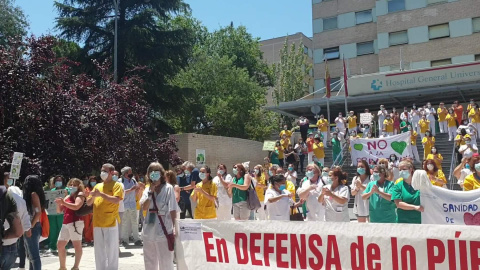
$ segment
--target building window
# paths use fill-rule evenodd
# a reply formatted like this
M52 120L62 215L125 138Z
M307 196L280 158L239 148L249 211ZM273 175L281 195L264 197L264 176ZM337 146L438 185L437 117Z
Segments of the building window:
M475 61L480 61L480 54L476 54L478 55L475 55Z
M449 37L450 35L449 28L449 24L447 23L445 24L436 25L432 26L429 26L429 38L430 40L440 38Z
M304 50L304 54L308 55L309 50L308 47L304 46L303 49Z
M326 30L337 29L337 17L330 17L332 18L327 18L323 20L323 30Z
M326 48L324 51L325 59L330 60L334 59L338 59L340 58L339 47L333 47L331 48Z
M445 3L448 1L446 0L427 0L427 3L428 5L441 3Z
M389 42L390 46L393 46L403 44L408 44L408 36L407 31L401 31L397 32L389 33Z
M439 60L431 61L431 67L441 66L446 65L452 64L452 60L450 59L443 59Z
M338 92L341 88L342 87L338 85L337 82L340 81L341 78L339 77L335 77L337 78L331 78L330 81L330 85L332 86L331 89L332 87L332 92ZM336 89L333 89L334 88Z
M371 54L375 53L374 52L374 42L372 41L369 42L357 43L357 56Z
M480 17L476 17L478 18L474 18L472 19L473 27L473 32L480 32Z
M357 25L360 24L371 22L373 21L372 12L371 10L367 10L365 11L356 12L355 14L356 18L356 23Z
M402 62L402 65L398 64L388 66L390 67L390 71L401 71L410 70L410 63L408 62Z
M388 12L390 13L394 12L401 11L405 10L405 0L389 0L388 3Z

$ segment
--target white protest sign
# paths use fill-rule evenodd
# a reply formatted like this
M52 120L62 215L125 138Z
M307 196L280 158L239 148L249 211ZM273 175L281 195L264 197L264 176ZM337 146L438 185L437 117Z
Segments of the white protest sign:
M464 265L466 269L477 269L480 265L480 230L465 226L405 224L347 223L272 221L253 221L179 220L180 227L192 222L201 222L202 240L183 240L177 237L176 248L178 270L203 269L215 270L268 269L385 269L391 270L410 269L461 269L457 265Z
M10 178L14 179L18 179L20 177L20 173L22 161L23 159L24 153L16 152L15 151L12 159L12 163L10 173Z
M55 203L55 199L58 198L63 198L67 195L67 191L63 189L59 190L51 191L45 191L45 197L47 208L47 212L49 215L53 214L57 214L56 209L57 204Z
M373 117L371 113L361 113L360 116L360 124L366 124L370 125L371 124L373 119L372 119Z
M389 158L391 154L395 154L399 159L405 157L413 157L411 149L410 132L400 134L384 138L377 138L369 139L363 138L355 139L350 141L351 151L351 158L354 165L357 165L358 161L362 160L366 160L370 165L371 161L376 162L381 158Z

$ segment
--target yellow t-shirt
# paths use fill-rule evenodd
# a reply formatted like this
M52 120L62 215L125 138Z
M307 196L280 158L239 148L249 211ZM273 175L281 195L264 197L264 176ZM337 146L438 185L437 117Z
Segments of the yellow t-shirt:
M446 115L447 117L448 112L445 108L441 109L443 108L439 108L437 109L438 121L440 122L444 122L446 119Z
M456 114L453 115L453 116L450 114L449 113L446 117L446 119L448 127L456 127Z
M455 138L456 144L457 146L461 146L466 144L465 141L465 137L469 135L465 135L462 139L461 135L457 135ZM461 140L459 141L456 140Z
M435 178L437 178L443 181L443 184L440 184L435 181L431 180L432 185L433 185L441 187L445 184L447 183L446 177L445 177L444 173L440 170L439 169L435 175Z
M417 135L416 131L412 130L411 133L411 145L414 146L416 145L417 138L418 134Z
M117 222L121 223L118 210L119 210L119 204L112 203L106 200L99 196L94 199L93 208L93 227L100 227L104 228L116 226ZM108 182L110 183L100 183L95 186L92 192L97 190L110 196L114 196L123 199L124 192L121 184L113 181Z
M351 129L357 127L357 118L354 114L354 116L349 116L347 120L348 122L348 128Z
M441 161L436 160L434 157L435 157L434 154L428 154L427 156L427 160L434 160L439 170L442 170ZM441 154L436 154L437 157L441 159L439 160L443 160L443 158Z
M291 194L295 194L295 187L294 183L289 180L286 180L286 190L290 192Z
M324 147L323 143L321 142L317 143L319 144L315 143L313 145L313 151L315 156L319 159L325 158Z
M283 148L286 149L287 149L289 144L290 144L290 140L287 138L285 140L283 139L280 140L280 142Z
M467 106L467 112L469 112L472 108L472 104L469 103Z
M480 112L476 109L471 109L468 114L468 118L470 118L472 123L480 123Z
M473 190L480 189L480 181L479 181L476 179L474 174L469 174L464 180L463 186L464 190L464 191L468 191Z
M288 137L286 138L290 138L292 135L292 131L288 130L282 130L279 135L281 136L279 136L281 139L284 134Z
M429 129L430 121L421 119L418 124L419 124L420 128L420 132L423 133L424 133Z
M426 159L428 155L429 154L431 153L431 149L435 144L435 137L431 137L431 139L432 140L428 140L429 137L425 137L422 139L422 143L424 146L424 159Z
M262 173L260 177L256 177L257 185L255 188L256 192L260 202L264 202L264 195L265 191L264 188L258 186L258 184L265 185L266 185L265 175L263 174Z
M275 149L273 150L278 151L278 158L280 159L284 159L284 149L281 145L280 147L275 147Z
M384 129L385 131L390 133L394 131L394 125L393 127L394 122L393 119L385 119L383 123L384 125Z
M197 219L213 219L217 217L216 212L215 203L207 198L203 193L197 193L197 205L195 209L194 218ZM206 183L201 182L195 185L196 187L201 187L204 191L212 196L217 197L217 187L211 180ZM191 197L197 192L193 191Z
M324 119L319 119L317 122L317 126L320 131L322 132L326 132L328 131L328 127L329 125L328 120Z

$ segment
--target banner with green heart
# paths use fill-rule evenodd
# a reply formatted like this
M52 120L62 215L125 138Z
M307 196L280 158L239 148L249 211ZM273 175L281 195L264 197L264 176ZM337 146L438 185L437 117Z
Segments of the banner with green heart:
M397 142L399 141L395 141L391 143L391 146L393 150L401 155L402 155L404 151L407 146L407 143L405 141Z

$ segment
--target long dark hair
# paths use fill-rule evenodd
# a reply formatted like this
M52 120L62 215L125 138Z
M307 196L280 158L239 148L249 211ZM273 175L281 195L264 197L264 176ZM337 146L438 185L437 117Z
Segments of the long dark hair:
M41 208L44 209L46 200L45 199L45 194L44 192L42 183L38 175L30 175L25 178L25 179L23 187L23 197L26 203L27 209L30 214L33 214L34 212L32 208L33 207L32 202L31 195L34 191L38 196L40 201Z

